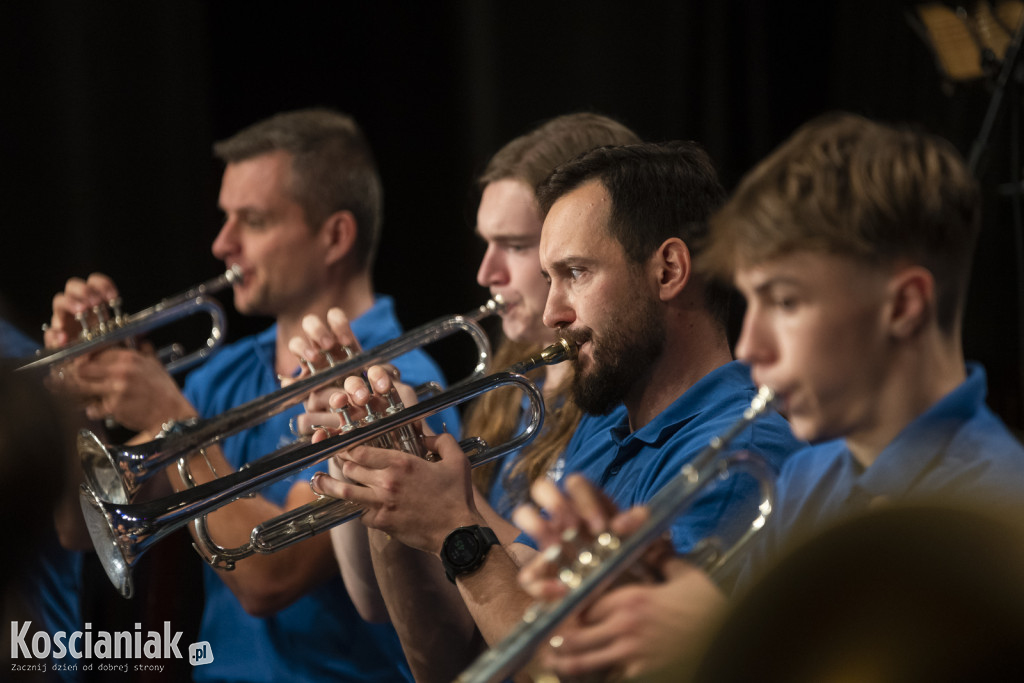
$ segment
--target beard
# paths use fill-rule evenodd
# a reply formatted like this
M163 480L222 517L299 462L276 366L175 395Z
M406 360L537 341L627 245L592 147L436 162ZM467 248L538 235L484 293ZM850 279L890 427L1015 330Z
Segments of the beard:
M592 342L592 367L586 375L581 370L578 359L573 362L575 372L571 388L574 400L585 413L596 415L606 415L625 399L638 382L645 382L655 362L663 351L665 340L665 325L654 302L643 298L640 302L632 301L619 316L615 316L616 327L597 336L590 327L577 330L563 329L560 334L572 343Z

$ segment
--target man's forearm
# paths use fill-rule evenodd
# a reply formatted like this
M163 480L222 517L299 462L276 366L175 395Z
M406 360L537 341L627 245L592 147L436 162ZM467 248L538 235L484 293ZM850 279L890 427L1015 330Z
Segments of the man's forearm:
M440 561L434 556L406 546L377 530L370 530L369 539L377 580L393 624L401 640L409 665L417 681L452 681L482 649L482 643L474 623L457 590L446 578Z

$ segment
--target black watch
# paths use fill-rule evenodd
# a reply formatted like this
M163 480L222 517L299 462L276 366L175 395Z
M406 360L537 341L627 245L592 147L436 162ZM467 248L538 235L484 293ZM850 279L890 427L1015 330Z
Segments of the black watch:
M457 576L469 573L477 569L482 565L491 546L501 544L493 530L484 526L474 525L456 528L447 535L443 542L440 555L447 577L453 584Z

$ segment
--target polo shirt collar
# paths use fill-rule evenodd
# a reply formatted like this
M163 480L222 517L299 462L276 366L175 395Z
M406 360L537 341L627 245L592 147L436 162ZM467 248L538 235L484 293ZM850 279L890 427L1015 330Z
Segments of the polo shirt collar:
M633 445L638 448L642 445L657 447L665 442L682 427L699 415L710 405L714 404L723 391L731 392L736 387L752 387L749 367L738 361L732 361L711 371L699 380L652 420L637 431L629 432L628 414L611 429L611 438L619 449Z
M879 497L902 497L912 491L919 478L932 469L935 463L940 460L962 425L973 417L984 404L987 391L986 375L982 367L975 363L967 363L967 379L903 429L868 468L862 468L847 449L848 457L861 474L854 479L853 495L863 495L871 499ZM909 478L906 473L915 473Z

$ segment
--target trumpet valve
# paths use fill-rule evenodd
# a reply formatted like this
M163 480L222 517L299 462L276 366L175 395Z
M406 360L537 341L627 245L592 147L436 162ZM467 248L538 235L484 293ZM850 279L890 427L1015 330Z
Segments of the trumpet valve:
M96 331L100 334L106 334L112 329L112 325L110 323L111 318L110 317L108 305L100 304L92 308L96 319Z
M404 405L399 396L397 390L392 387L389 391L384 394L384 397L389 404L385 411L385 414L392 415L397 413L404 409Z
M348 406L344 406L331 411L340 416L340 423L339 427L343 434L350 431L356 427L353 421Z
M123 310L123 301L121 297L116 297L108 300L108 306L113 313L113 321L112 323L114 327L119 327L123 325L125 321L125 316Z
M88 341L91 337L91 331L88 322L87 314L84 312L79 312L74 315L76 321L80 327L79 339L83 341Z

